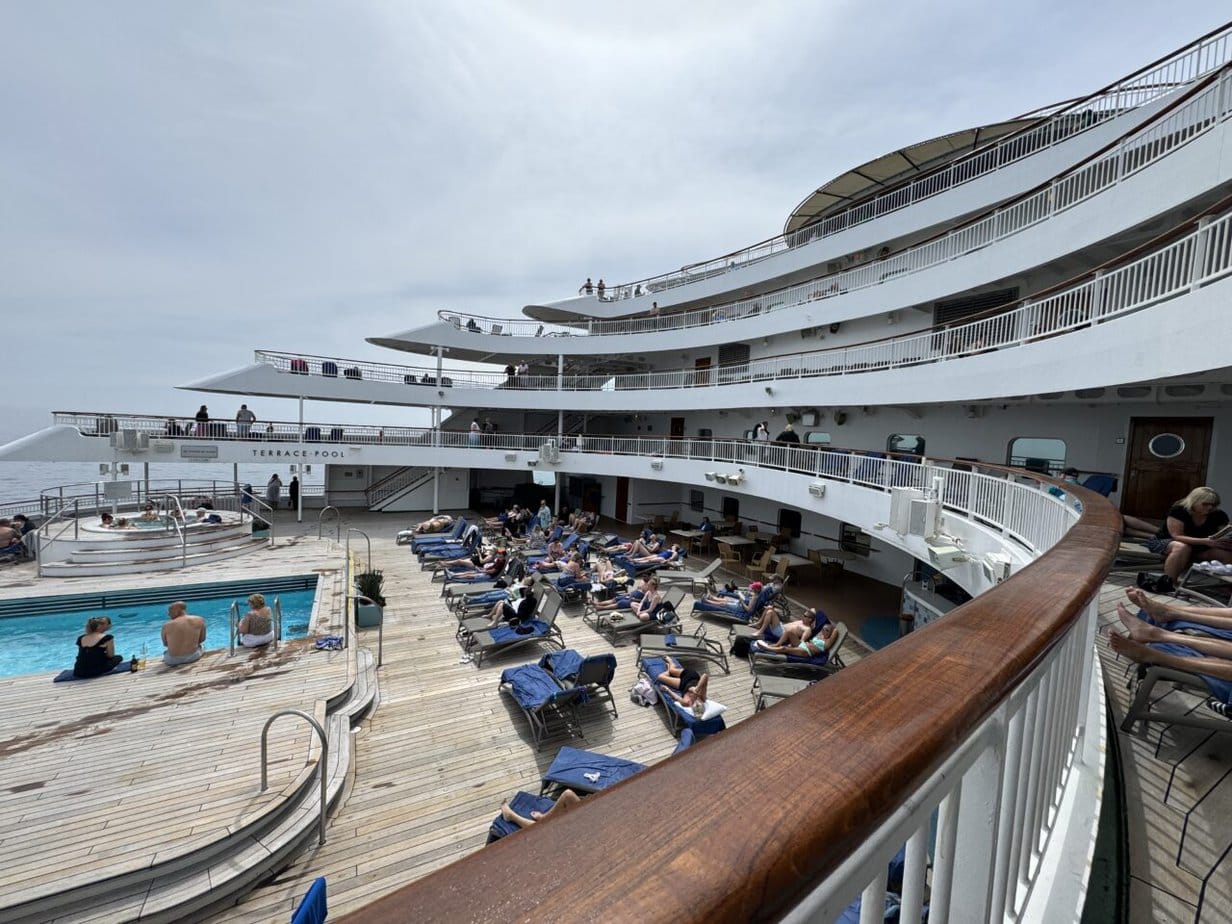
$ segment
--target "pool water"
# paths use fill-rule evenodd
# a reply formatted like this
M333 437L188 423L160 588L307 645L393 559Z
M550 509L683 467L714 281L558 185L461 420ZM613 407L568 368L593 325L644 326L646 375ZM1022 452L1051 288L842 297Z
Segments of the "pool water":
M149 659L160 659L164 650L161 640L161 628L167 617L167 603L91 609L68 613L0 618L0 677L72 668L76 657L76 639L83 633L87 618L104 615L111 618L116 654L126 657L141 653L144 645ZM246 595L187 601L188 613L204 617L207 625L206 650L228 647L230 609L233 602L239 602L241 619L248 609ZM283 638L304 637L308 631L315 595L314 588L265 594L272 609L274 598L281 602Z

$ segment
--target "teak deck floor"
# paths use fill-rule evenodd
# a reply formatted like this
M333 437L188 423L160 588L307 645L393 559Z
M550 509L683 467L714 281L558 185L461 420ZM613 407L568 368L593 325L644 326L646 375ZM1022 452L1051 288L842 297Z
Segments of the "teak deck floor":
M0 679L0 705L5 716L0 765L6 783L0 795L0 904L54 883L97 878L138 858L148 863L236 820L260 805L258 754L259 727L278 707L310 708L346 683L344 656L287 645L278 656L228 661L223 651L175 672L154 665L147 673L52 686L45 675ZM560 745L568 743L651 764L667 757L676 746L660 710L634 706L625 695L635 679L634 644L612 647L577 618L581 608L568 608L559 620L568 645L588 654L615 651L619 664L614 690L619 718L597 704L583 710L585 741L557 735L536 752L521 711L496 689L503 668L537 659L542 649L529 646L476 667L460 663L454 619L440 603L439 587L391 537L403 518L349 511L344 526L360 526L373 536L373 566L385 570L388 601L378 708L358 732L352 788L330 822L327 844L309 848L283 873L213 919L228 922L285 921L313 878L328 877L331 913L344 913L481 847L500 803L520 788L533 790ZM1228 844L1223 822L1232 801L1232 782L1218 780L1232 762L1232 740L1179 728L1166 733L1160 757L1154 755L1157 730L1146 740L1117 733L1125 760L1131 859L1131 921L1193 921L1200 878ZM308 540L317 528L279 520L279 549L179 573L92 580L90 586L160 586L340 567L340 546ZM855 626L865 616L884 613L895 590L850 577L835 585L801 584L791 595ZM271 795L303 769L313 743L303 725L287 720L272 729ZM727 723L748 719L753 710L748 667L733 660L731 675L712 670L711 696L728 705ZM72 581L33 581L28 567L6 569L0 580L0 597L79 592L83 585ZM1118 723L1130 695L1124 684L1125 667L1099 642L1110 706ZM1219 870L1209 889L1202 921L1226 920L1232 871ZM1175 861L1183 813L1212 785L1215 791L1195 812L1181 867ZM1123 587L1114 578L1105 586L1100 607L1104 623L1111 621ZM1173 761L1194 750L1180 765L1169 805L1161 801ZM138 906L108 909L107 920L133 919L141 912ZM849 662L859 659L863 647L853 636L844 654ZM709 625L711 636L725 637L723 626ZM375 631L361 637L375 648Z

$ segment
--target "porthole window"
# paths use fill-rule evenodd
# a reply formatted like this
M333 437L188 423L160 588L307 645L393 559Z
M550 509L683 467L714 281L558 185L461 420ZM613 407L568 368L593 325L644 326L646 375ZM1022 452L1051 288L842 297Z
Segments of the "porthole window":
M1151 438L1148 444L1148 450L1154 456L1161 459L1172 459L1182 454L1186 448L1185 441L1179 435L1171 433L1160 433Z

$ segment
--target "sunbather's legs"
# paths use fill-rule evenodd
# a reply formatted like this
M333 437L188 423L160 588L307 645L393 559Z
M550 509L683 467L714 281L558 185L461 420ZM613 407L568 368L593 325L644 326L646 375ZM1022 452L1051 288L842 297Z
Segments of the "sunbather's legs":
M1110 630L1108 637L1113 650L1137 662L1157 665L1191 673L1199 674L1222 680L1232 681L1232 662L1222 657L1210 656L1187 657L1159 651L1144 643L1120 635ZM1184 644L1197 650L1197 646L1193 645L1194 637L1170 633Z
M1124 535L1136 538L1154 538L1158 532L1158 527L1154 526L1150 523L1135 517L1123 515Z
M708 673L703 673L694 689L695 693L695 701L705 701L707 697L708 683L709 677Z
M1232 641L1196 635L1189 635L1159 628L1136 618L1123 607L1118 607L1118 615L1133 641L1145 644L1154 643L1168 643L1184 645L1191 648L1205 656L1226 660L1232 677Z
M515 824L522 828L530 827L536 823L561 813L576 805L582 800L573 790L565 789L551 808L546 812L532 812L529 818L516 813L507 802L502 805L501 812L502 816L505 820Z
M1167 604L1150 598L1139 588L1129 588L1126 592L1128 598L1142 609L1156 622L1169 622L1175 620L1185 620L1222 629L1232 629L1232 607L1211 607L1175 604Z

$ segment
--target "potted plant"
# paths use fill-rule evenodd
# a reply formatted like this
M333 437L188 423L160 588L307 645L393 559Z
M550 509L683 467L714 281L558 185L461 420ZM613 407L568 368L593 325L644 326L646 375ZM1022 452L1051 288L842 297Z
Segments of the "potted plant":
M383 595L383 571L368 571L356 575L355 580L356 591L359 599L356 599L356 625L361 628L377 627L382 623L383 611L386 601Z

